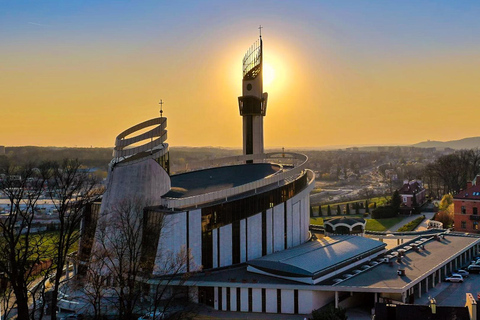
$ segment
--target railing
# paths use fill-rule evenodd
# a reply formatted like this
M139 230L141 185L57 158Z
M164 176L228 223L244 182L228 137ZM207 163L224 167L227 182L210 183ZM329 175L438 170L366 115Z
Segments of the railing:
M246 77L253 69L261 64L262 54L262 44L261 40L257 40L248 50L244 57L243 62L243 78L245 79ZM255 74L249 75L249 77L247 77L252 79L256 77L257 73Z
M136 125L124 131L117 136L116 139L113 155L116 159L132 156L138 153L151 150L163 144L167 138L167 130L166 132L167 119L163 117L151 119ZM124 138L127 136L140 130L155 125L159 125L154 128L146 132L130 138ZM151 140L143 145L125 149L132 144L149 139Z
M480 216L478 215L470 215L470 220L476 221L480 221Z
M240 186L194 196L182 198L172 198L168 197L162 198L162 205L169 208L177 208L197 206L200 204L221 199L227 200L229 197L250 191L257 191L257 189L276 183L279 185L281 181L293 176L298 176L302 174L307 174L310 182L314 180L314 173L310 170L305 171L305 165L308 159L306 155L294 153L269 153L271 154L249 155L230 157L208 162L211 166L211 167L226 160L235 160L241 163L244 163L248 160L264 160L264 162L270 162L266 160L280 158L275 155L282 155L282 159L285 159L283 155L288 155L292 157L287 159L295 159L303 161L299 165L291 169L284 169L268 177L257 180Z

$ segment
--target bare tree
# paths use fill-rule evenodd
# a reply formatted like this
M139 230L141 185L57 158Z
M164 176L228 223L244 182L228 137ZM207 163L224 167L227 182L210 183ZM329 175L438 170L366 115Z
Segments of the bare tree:
M10 314L12 308L17 308L18 319L34 319L34 311L36 307L36 299L45 288L44 284L51 267L51 261L52 249L46 245L48 235L37 233L38 229L35 221L35 210L37 202L42 195L42 188L46 180L43 174L37 169L33 163L20 167L6 163L1 169L3 177L1 184L0 191L9 201L8 207L9 215L0 219L0 271L4 273L11 287L5 293L5 313ZM11 292L16 296L14 300L10 299ZM32 300L33 308L28 307Z
M74 246L78 241L80 236L79 229L85 208L99 197L104 190L98 187L96 177L83 170L78 160L65 159L61 164L55 162L44 164L43 172L48 172L49 183L48 186L48 192L57 210L59 223L57 236L55 236L53 257L54 265L54 280L52 294L51 308L55 311L58 301L58 296L59 290L62 284L63 270L67 260L68 255ZM56 320L56 313L52 311L51 319Z
M143 219L143 213L145 206L143 199L132 199L130 200L125 200L115 204L110 210L106 210L100 218L98 225L95 244L93 250L98 254L102 255L106 263L102 266L98 265L94 266L98 271L104 273L107 279L107 283L115 293L116 302L115 305L118 310L119 319L131 319L137 306L139 305L142 291L141 284L136 280L140 274L142 265L141 260L141 246Z

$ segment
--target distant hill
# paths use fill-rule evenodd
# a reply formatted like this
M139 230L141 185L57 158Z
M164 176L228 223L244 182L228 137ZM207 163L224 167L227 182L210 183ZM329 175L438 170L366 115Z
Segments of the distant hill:
M450 148L459 150L460 149L467 149L480 148L480 137L469 137L471 138L466 138L458 140L446 141L430 141L430 140L422 142L413 145L411 146L422 148L429 148L434 147L440 149Z

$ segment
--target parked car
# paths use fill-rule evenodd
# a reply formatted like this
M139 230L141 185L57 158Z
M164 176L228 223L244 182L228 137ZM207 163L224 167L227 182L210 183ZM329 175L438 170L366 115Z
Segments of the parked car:
M470 265L467 267L467 271L470 273L480 273L480 265L478 265L472 264L474 265Z
M469 276L469 272L465 270L460 269L454 272L461 275L462 275L463 278L467 278Z
M448 276L445 280L447 282L460 282L460 283L464 281L463 277L461 276L463 275L458 274L454 274L456 273L452 274L449 278Z

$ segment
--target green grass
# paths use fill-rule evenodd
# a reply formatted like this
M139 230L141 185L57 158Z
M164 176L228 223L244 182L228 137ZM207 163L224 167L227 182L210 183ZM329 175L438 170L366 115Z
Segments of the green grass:
M385 231L387 230L404 219L405 217L401 216L403 217L399 217L380 219L367 219L366 230L371 231Z
M404 219L405 217L401 216L401 217L390 218L380 219L366 219L366 230L371 231L385 231L387 230ZM310 220L310 224L318 225L322 226L324 223L323 217L311 217ZM357 218L362 216L356 215L349 215L347 216L343 215L341 216L333 216L331 217L346 217L351 218L355 217Z

